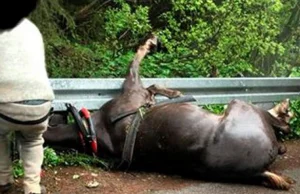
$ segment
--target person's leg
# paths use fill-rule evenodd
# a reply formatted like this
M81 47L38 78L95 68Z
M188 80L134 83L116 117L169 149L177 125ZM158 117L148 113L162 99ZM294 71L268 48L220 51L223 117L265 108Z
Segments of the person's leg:
M13 181L12 168L11 163L12 165L10 154L10 143L9 138L10 130L6 129L1 125L1 120L0 122L0 191L2 190L4 191L8 189L10 187L6 187L9 185L14 182Z
M20 149L19 147L20 159L22 160L24 168L24 188L25 194L32 193L41 193L40 179L41 167L43 160L43 145L44 141L42 135L47 128L48 123L48 119L40 124L32 125L22 125L13 123L6 121L6 126L10 126L8 128L16 131L16 138L19 143ZM42 118L47 115L51 107L51 102L45 102L45 103L33 105L21 103L12 103L0 104L0 113L16 120L23 121L33 121ZM2 127L1 122L0 123L0 127Z
M44 140L42 136L43 132L46 130L48 121L46 121L41 124L32 126L28 129L23 129L18 132L16 136L20 144L20 157L23 162L24 170L24 188L25 194L32 193L41 193L40 179L41 168L43 160L43 146Z

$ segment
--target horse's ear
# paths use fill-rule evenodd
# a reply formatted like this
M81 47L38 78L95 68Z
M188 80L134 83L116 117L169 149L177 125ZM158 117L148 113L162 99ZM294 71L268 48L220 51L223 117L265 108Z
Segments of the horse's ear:
M280 117L288 123L290 120L294 115L290 109L290 100L288 99L286 99L282 101L278 106L279 106L278 111L279 118Z
M282 101L273 108L269 110L269 113L278 119L281 120L285 121L287 124L294 115L290 110L290 100L288 98Z
M279 114L282 113L280 114L284 114L288 113L290 105L290 100L288 99L286 99L282 101L279 105L280 106L279 111L280 111Z
M276 106L269 110L268 111L269 114L265 114L266 118L268 118L269 121L272 126L275 127L275 131L279 130L280 131L286 134L289 133L290 133L291 129L290 130L289 122L292 117L293 116L289 110L289 107L290 103L289 99L285 99L276 105Z

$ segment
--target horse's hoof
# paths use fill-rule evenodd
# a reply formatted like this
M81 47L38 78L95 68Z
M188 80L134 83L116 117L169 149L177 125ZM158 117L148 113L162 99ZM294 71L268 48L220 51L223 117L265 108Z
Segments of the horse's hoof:
M180 91L174 90L172 94L172 98L175 98L183 96L183 95Z
M262 175L265 179L263 183L266 187L268 187L279 190L289 190L294 182L294 180L290 178L278 175L269 171L265 171Z

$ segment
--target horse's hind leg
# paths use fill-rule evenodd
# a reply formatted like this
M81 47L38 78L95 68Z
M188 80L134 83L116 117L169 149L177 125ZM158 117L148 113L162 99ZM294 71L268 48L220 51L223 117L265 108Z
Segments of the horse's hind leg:
M151 48L152 47L157 45L157 37L155 36L150 37L152 38L147 39L145 43L139 47L134 57L134 58L129 67L129 71L128 71L127 75L123 84L123 92L124 92L136 89L143 88L142 83L140 79L139 72L139 67L142 60L150 50Z
M289 190L294 182L295 181L290 178L278 175L269 171L266 171L262 173L261 176L263 179L263 185L264 185L271 188L281 190Z
M180 91L176 90L169 89L155 84L147 88L148 91L153 95L159 94L165 96L169 98L175 98L183 95L182 94Z

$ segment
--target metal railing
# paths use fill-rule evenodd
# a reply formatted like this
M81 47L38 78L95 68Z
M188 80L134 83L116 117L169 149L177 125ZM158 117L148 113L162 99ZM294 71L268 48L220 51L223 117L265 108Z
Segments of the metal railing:
M198 105L211 104L223 104L227 103L233 99L239 99L254 103L267 103L279 101L285 99L285 98L296 99L300 97L300 78L146 78L141 80L146 88L154 83L165 87L179 90L186 95L192 95L196 98ZM62 111L66 109L64 104L67 102L71 103L77 108L85 107L91 110L99 109L104 103L120 93L121 86L124 79L122 78L111 78L104 79L100 78L98 79L51 79L50 81L55 93L55 98L53 105L55 111ZM156 99L160 101L167 98L161 96L157 96Z

